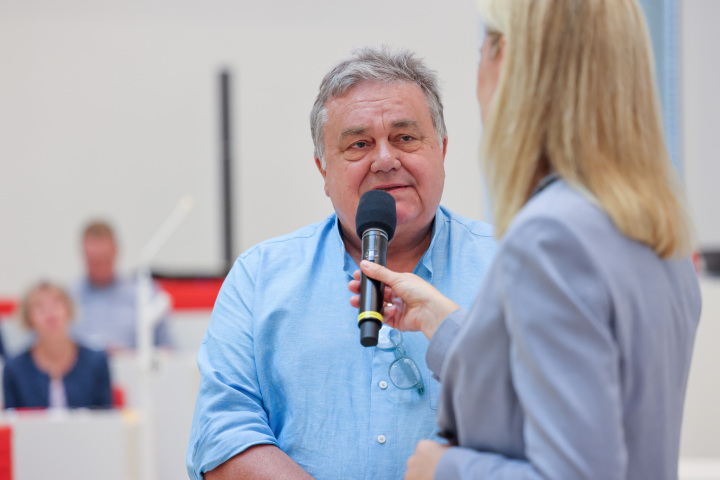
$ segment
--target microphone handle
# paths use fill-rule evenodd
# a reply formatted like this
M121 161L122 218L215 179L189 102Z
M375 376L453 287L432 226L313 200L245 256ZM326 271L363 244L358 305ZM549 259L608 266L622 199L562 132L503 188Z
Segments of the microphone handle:
M378 334L383 322L384 283L369 278L363 273L361 279L361 288L358 321L358 325L360 329L360 341L362 345L368 347L378 345ZM363 259L386 266L387 245L388 241L386 232L380 229L373 228L367 230L363 233L362 240Z

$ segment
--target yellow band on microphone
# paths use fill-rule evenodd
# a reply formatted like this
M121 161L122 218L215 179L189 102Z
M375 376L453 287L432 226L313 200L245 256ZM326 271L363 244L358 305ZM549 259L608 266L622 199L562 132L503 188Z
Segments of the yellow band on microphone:
M377 312L373 311L367 311L360 313L358 316L358 323L364 320L369 319L373 319L378 320L382 323L384 322L383 317L383 315Z

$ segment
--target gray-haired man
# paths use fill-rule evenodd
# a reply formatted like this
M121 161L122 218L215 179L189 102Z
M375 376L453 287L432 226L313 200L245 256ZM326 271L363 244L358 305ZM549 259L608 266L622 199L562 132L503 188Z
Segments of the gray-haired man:
M396 200L398 225L387 252L388 266L394 270L418 274L463 307L469 307L496 248L489 225L463 218L439 206L443 188L447 139L436 75L411 53L364 48L339 64L324 79L310 117L316 163L335 211L323 221L253 247L238 258L217 299L208 330L197 357L201 380L188 452L188 470L192 478L221 479L237 478L400 479L418 440L434 437L438 386L424 362L427 341L421 333L391 334L401 348L367 348L360 346L356 311L350 307L347 285L361 258L361 242L355 233L355 215L361 194L374 189L387 190ZM407 384L389 368L404 353L419 366L420 376Z

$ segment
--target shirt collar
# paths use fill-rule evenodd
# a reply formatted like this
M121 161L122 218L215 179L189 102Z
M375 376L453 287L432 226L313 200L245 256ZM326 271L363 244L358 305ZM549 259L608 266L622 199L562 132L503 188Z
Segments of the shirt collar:
M448 220L447 216L441 207L438 207L433 222L431 243L427 250L421 259L418 265L413 273L414 273L421 277L428 282L432 282L433 270L433 252L437 244L443 241L439 238L444 235L447 227Z
M431 281L433 269L432 266L432 251L439 240L438 239L446 227L447 216L439 206L433 221L431 243L413 272L427 281ZM353 273L360 268L346 250L343 242L339 220L336 214L334 216L334 234L338 243L338 248L342 253L344 260L343 269L348 276L352 277Z
M346 250L345 247L342 236L341 226L337 214L334 214L334 236L337 242L337 248L340 254L344 258L343 267L344 272L350 277L352 277L354 271L359 269L359 267Z

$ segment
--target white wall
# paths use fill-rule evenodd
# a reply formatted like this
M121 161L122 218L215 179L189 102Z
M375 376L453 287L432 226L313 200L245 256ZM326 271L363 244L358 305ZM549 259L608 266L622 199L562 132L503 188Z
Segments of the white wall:
M684 173L690 207L694 216L699 246L720 248L720 216L717 211L720 204L720 151L717 145L720 128L720 57L717 52L717 46L720 42L720 31L717 27L717 20L720 16L720 2L716 0L679 0L681 9L682 40L681 45L682 86L684 162Z
M0 220L0 296L17 295L40 276L66 281L82 274L78 231L91 216L106 216L117 226L122 244L121 266L128 271L135 266L140 249L183 194L193 195L197 207L156 259L156 266L188 270L214 271L222 265L220 217L217 72L225 65L234 71L235 199L236 254L264 239L285 233L323 218L332 210L313 162L308 117L321 77L356 46L389 44L414 49L442 78L450 141L447 159L447 181L443 203L461 214L482 219L485 211L477 157L479 114L473 94L477 54L476 14L471 0L371 0L360 3L319 0L300 2L128 0L124 2L92 2L84 0L19 2L0 0Z
M703 247L713 246L720 249L720 217L717 212L720 201L720 167L717 144L720 127L720 61L715 47L720 43L720 32L717 28L717 20L720 16L720 2L716 0L679 0L681 17L681 45L684 163L683 170L690 208L694 218L699 245ZM688 388L684 420L681 453L686 456L711 457L720 458L720 380L717 372L720 365L720 280L711 278L702 281L703 311L696 341Z
M704 278L701 282L701 291L703 298L703 305L700 323L697 332L687 389L682 430L681 455L685 457L705 457L714 458L720 463L720 382L718 374L720 359L717 346L720 339L720 279L712 278Z

